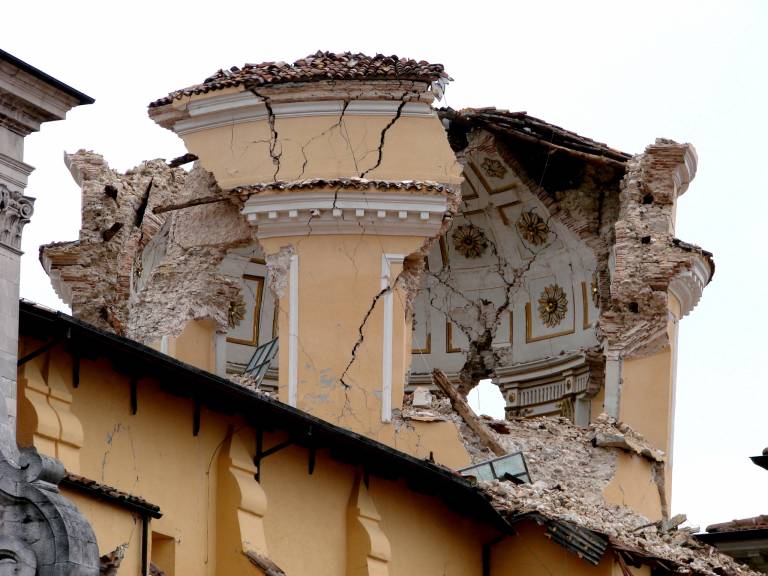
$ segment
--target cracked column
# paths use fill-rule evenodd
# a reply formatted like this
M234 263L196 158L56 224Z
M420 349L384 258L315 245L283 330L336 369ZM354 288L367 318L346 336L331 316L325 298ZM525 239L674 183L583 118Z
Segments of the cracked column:
M269 265L271 286L279 300L280 400L331 421L381 440L391 437L391 412L401 406L406 373L410 364L411 302L418 289L418 274L431 242L441 234L457 207L461 171L431 103L448 79L441 66L392 57L319 53L293 63L267 63L220 71L200 85L177 91L151 105L150 114L158 123L178 133L225 192L239 199L246 220L254 226Z
M58 491L57 485L65 473L61 463L30 448L19 449L16 442L17 368L19 303L19 281L22 231L32 216L34 199L23 195L32 167L23 162L24 138L44 122L63 119L71 107L94 102L90 98L5 52L0 51L0 391L0 514L0 572L23 576L44 575L98 575L99 560L96 540L88 521Z

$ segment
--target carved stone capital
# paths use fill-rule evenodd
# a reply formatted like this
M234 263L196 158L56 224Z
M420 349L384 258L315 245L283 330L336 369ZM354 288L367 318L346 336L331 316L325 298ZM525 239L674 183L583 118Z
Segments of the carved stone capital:
M34 210L33 206L34 202L33 198L24 196L21 192L13 191L3 184L0 184L0 244L4 245L18 251L21 245L21 240L23 228L30 220Z

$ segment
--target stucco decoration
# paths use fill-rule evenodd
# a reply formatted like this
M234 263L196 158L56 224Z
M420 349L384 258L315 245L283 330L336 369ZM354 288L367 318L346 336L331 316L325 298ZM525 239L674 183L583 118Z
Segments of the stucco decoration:
M347 524L347 576L389 576L389 563L391 556L391 548L389 540L382 528L380 515L361 475L357 475L348 507Z
M246 314L245 303L242 296L238 295L238 297L230 301L228 311L228 326L232 328L236 327L244 319Z
M561 323L568 311L568 300L563 288L556 284L545 287L538 300L538 312L542 323L548 327L554 327Z
M453 245L457 252L469 259L480 258L485 252L488 246L488 241L483 231L479 228L470 224L471 225L458 226L452 233Z
M248 573L252 570L251 562L244 553L252 552L268 557L267 545L264 528L264 517L267 511L267 497L261 486L254 478L258 471L253 462L253 454L249 448L256 445L254 435L247 431L232 431L222 446L218 459L217 520L217 573L222 574Z
M489 176L500 179L504 177L507 173L508 169L497 159L491 158L486 157L483 161L481 166L484 172Z
M549 226L540 215L533 210L522 212L516 223L516 226L523 239L534 246L539 246L543 245L547 242L550 232Z

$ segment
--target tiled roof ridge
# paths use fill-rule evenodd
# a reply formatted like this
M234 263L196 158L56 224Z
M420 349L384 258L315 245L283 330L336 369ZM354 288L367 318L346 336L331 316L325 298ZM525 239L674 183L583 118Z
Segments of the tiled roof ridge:
M296 82L308 82L328 80L403 80L431 82L450 79L441 64L432 64L422 60L418 61L393 55L388 56L380 54L369 56L362 53L318 51L290 64L282 61L253 64L247 63L240 67L234 66L228 69L222 69L205 79L203 83L172 92L167 96L150 103L150 107L163 106L183 97L241 85L256 88L264 86Z
M705 531L708 533L716 533L740 531L768 529L768 515L759 515L754 517L739 519L735 519L731 521L714 524L707 526Z

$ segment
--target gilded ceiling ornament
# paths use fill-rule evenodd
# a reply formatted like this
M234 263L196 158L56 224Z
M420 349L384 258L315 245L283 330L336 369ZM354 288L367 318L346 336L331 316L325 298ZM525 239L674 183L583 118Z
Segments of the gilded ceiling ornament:
M241 297L238 297L237 299L230 301L228 311L228 324L230 328L235 328L245 317L246 310L245 307L245 303Z
M483 161L481 165L484 172L489 176L494 177L500 179L504 177L507 173L507 169L499 160L487 157Z
M452 234L453 243L456 250L466 258L480 258L487 248L488 242L484 232L478 227L471 224L457 227Z
M557 283L546 287L538 299L538 307L539 317L544 325L551 328L560 324L565 317L568 310L568 301L563 289Z
M517 228L522 237L529 243L533 245L538 246L546 243L550 232L548 224L533 210L522 212L516 223Z

